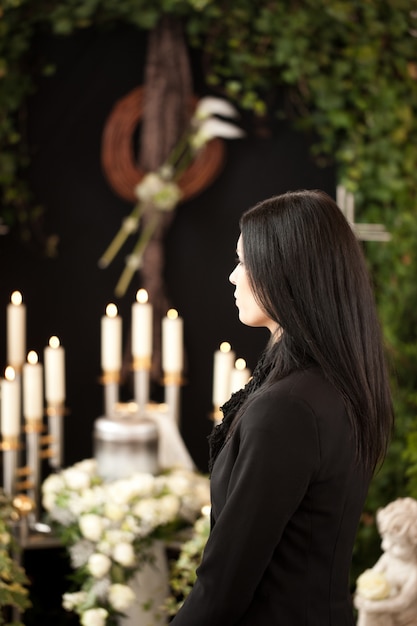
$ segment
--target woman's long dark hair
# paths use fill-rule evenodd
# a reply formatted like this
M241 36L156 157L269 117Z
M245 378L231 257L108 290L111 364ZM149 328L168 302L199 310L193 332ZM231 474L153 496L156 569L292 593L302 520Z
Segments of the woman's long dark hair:
M302 190L282 194L259 203L244 213L240 220L245 268L254 294L260 305L284 331L278 342L272 336L266 358L270 366L269 382L281 378L296 369L318 363L326 377L340 392L344 398L356 443L357 459L365 466L373 470L386 454L393 428L393 412L390 385L381 330L376 310L372 285L363 251L344 215L330 196L319 190Z

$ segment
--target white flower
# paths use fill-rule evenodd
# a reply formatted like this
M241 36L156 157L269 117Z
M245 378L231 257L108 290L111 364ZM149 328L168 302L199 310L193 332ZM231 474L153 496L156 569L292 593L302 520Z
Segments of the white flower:
M129 216L124 219L123 218L122 227L123 229L126 233L131 234L137 230L138 228L139 221L137 217L136 217Z
M383 573L378 572L371 569L367 569L357 578L357 591L361 597L371 600L378 600L386 598L390 595L390 586Z
M110 586L109 593L109 600L114 609L123 612L132 605L135 599L135 595L133 591L129 586L120 584L114 584Z
M105 526L104 521L99 515L93 514L86 514L81 516L79 522L80 530L83 536L87 539L94 541L98 541L102 535Z
M86 610L81 617L80 622L83 626L105 626L108 615L108 611L106 609L99 607L101 608L94 608Z
M104 506L104 514L110 521L116 522L122 520L129 509L128 508L127 504L120 504L109 499Z
M81 490L85 489L90 486L90 476L85 472L79 469L74 467L64 470L63 475L65 481L70 490Z
M63 593L63 600L62 605L64 609L68 611L72 611L76 609L86 601L87 597L87 593L83 591L77 591L79 592L67 593Z
M197 151L203 147L208 142L215 137L220 137L232 139L241 137L245 135L244 131L240 128L228 122L213 117L207 119L201 123L197 130L190 138L190 145L193 150Z
M42 488L44 496L53 496L53 497L63 489L65 485L65 481L62 475L58 474L51 474L44 480Z
M104 554L98 553L94 553L89 557L88 562L88 568L92 575L96 578L101 578L106 575L109 571L111 567L111 560Z
M134 565L136 560L135 553L133 547L130 543L124 542L115 545L113 549L113 557L115 561L126 567L130 567Z
M178 203L181 197L181 191L177 184L162 177L160 173L150 172L144 176L142 180L135 188L135 194L140 201L153 204L155 208L164 211L168 211L173 209Z
M202 121L214 115L221 115L222 117L233 118L238 117L238 110L230 103L224 99L211 96L201 98L196 107L193 117L193 121Z

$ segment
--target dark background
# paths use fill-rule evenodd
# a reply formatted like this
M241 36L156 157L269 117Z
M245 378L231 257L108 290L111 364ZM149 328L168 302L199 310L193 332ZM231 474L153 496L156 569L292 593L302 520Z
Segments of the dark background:
M135 239L129 240L122 252L106 270L98 269L97 261L133 206L116 195L108 183L101 167L101 139L106 120L115 103L143 81L147 34L123 24L107 32L90 29L62 39L41 33L34 43L31 58L34 74L45 63L56 64L53 76L37 78L35 91L27 106L28 138L31 149L30 181L35 198L46 210L41 224L45 235L55 234L59 237L58 256L48 259L33 242L25 246L11 233L0 238L1 285L0 296L0 364L6 365L6 308L13 290L21 290L27 309L27 350L36 350L41 358L50 336L56 333L66 350L67 405L69 413L65 420L65 445L64 464L68 465L92 455L93 422L103 413L103 390L100 383L100 319L108 302L115 301L123 318L124 338L128 341L131 307L140 284L140 276L135 277L126 295L118 300L112 291L123 268L123 258L132 248ZM181 431L185 442L199 469L207 471L207 436L212 426L210 422L213 354L222 341L229 341L238 356L244 357L252 370L267 339L266 330L243 327L239 322L228 277L234 266L239 217L246 208L267 197L290 189L319 187L334 195L334 171L317 167L310 156L310 138L295 131L289 121L270 120L268 135L257 133L258 126L246 113L240 121L247 133L244 139L226 141L226 159L222 172L211 186L197 197L179 206L166 240L166 287L169 298L184 320L184 336L187 364L186 383L182 389ZM198 52L191 51L194 91L199 96L210 94L201 75ZM132 399L130 385L121 389L121 400ZM161 390L155 387L156 401Z

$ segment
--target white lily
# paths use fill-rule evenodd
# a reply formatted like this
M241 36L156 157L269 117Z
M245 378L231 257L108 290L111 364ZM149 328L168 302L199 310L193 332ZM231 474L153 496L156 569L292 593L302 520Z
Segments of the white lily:
M201 123L196 131L190 138L190 145L192 149L196 151L202 148L207 142L216 137L221 137L230 139L243 137L245 133L242 129L231 123L218 119L214 117L210 117Z
M214 115L219 115L228 118L235 118L239 115L237 110L231 103L224 99L211 96L201 98L197 105L192 119L199 122L208 118Z

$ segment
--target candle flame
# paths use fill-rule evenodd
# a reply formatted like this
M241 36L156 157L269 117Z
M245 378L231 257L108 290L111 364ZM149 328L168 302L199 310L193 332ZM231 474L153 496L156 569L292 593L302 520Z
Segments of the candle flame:
M117 316L118 312L117 306L113 303L111 303L107 305L106 310L106 315L111 318L115 318Z
M39 363L38 362L38 356L36 352L32 350L28 353L27 358L28 363L33 364Z
M148 301L148 294L146 289L145 289L142 288L137 291L136 298L137 302L142 303L147 303Z
M60 345L60 341L58 337L56 336L51 336L49 340L49 345L50 347L55 349L59 347Z
M177 310L173 309L169 309L167 312L167 316L168 318L173 320L178 318L178 314Z
M11 295L11 303L14 305L18 306L22 304L22 299L23 301L22 294L18 291L14 291Z
M220 351L224 353L226 353L230 352L231 348L231 344L227 342L222 342L220 345Z
M242 371L245 369L246 365L246 361L242 358L238 358L235 362L235 368Z
M7 366L5 370L5 378L9 381L14 381L16 376L14 368L11 366Z

